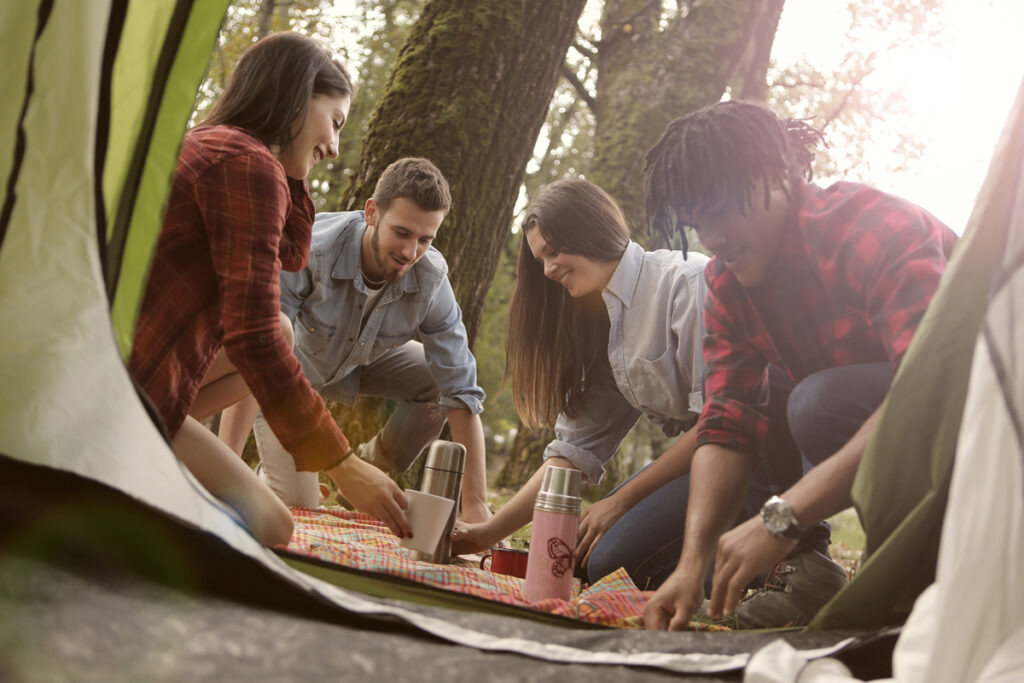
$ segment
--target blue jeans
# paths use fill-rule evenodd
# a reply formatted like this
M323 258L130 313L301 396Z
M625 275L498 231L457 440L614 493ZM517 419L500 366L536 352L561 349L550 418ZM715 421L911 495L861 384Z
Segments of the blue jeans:
M828 369L808 376L794 388L784 372L771 368L768 412L770 423L767 442L752 476L737 524L757 514L765 499L788 488L813 466L828 458L847 442L883 400L892 381L893 373L888 363L869 363ZM586 569L591 583L622 566L641 590L649 590L658 587L675 568L681 553L689 491L689 475L684 475L660 487L628 511L595 545ZM810 528L801 543L804 547L826 548L829 541L829 527L823 523ZM707 577L708 588L713 571Z

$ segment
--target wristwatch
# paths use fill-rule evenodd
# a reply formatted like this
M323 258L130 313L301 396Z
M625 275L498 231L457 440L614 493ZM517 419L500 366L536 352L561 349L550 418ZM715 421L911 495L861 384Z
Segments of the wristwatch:
M778 496L771 496L763 505L760 510L760 516L768 532L772 535L779 538L799 539L804 533L806 529L798 524L793 510L790 504Z

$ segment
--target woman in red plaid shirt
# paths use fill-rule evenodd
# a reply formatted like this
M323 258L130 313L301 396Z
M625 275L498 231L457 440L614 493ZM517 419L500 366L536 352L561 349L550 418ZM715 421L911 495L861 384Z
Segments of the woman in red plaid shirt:
M293 527L289 510L225 444L199 422L252 393L276 435L294 457L298 470L327 470L342 485L342 494L360 509L386 521L398 535L410 532L403 510L408 504L402 491L385 474L351 455L347 440L304 375L291 347L291 325L280 312L279 271L299 271L308 261L314 210L305 179L316 162L337 156L338 136L350 110L352 87L348 73L329 51L307 37L286 31L260 40L244 54L209 118L185 136L138 323L129 369L161 415L177 456L209 491L236 510L257 539L266 544L287 543Z
M647 211L654 224L680 235L680 225L690 225L713 256L704 274L709 287L705 308L706 397L698 428L683 549L677 569L650 601L645 616L648 628L683 628L703 598L703 578L713 560L715 568L709 615L737 613L749 626L771 626L806 622L843 582L828 557L796 546L808 527L851 505L851 484L895 371L937 287L956 239L946 226L914 204L858 183L840 182L824 189L809 183L813 146L822 135L799 120L781 120L760 104L732 101L713 105L673 121L648 155L645 176ZM768 430L768 366L785 370L794 384L785 421L805 460L815 467L800 478L801 463L771 463L773 469L797 473L753 517L732 529L758 452ZM765 589L737 604L752 577L774 566Z

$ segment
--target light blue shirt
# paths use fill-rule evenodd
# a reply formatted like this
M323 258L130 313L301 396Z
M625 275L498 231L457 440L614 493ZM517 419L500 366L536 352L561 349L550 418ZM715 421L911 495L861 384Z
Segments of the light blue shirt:
M687 261L679 251L645 252L640 245L631 241L602 294L610 320L608 354L614 382L604 382L588 388L584 395L579 418L569 418L562 413L555 423L555 439L545 449L544 459L556 456L566 458L582 471L589 482L596 483L604 476L604 466L643 413L669 436L675 436L694 424L703 406L702 387L704 368L702 353L703 326L702 314L706 290L703 273L708 257L691 251Z
M417 337L423 344L429 372L440 388L441 408L467 407L474 415L482 412L485 393L476 383L476 361L470 350L461 312L448 278L448 267L441 253L432 246L410 269L402 280L390 284L381 295L361 330L360 325L367 302L367 290L362 277L361 244L367 226L362 211L316 214L308 265L298 273L281 273L281 310L293 321L296 355L313 387L325 398L351 404L358 395L361 368L389 351Z

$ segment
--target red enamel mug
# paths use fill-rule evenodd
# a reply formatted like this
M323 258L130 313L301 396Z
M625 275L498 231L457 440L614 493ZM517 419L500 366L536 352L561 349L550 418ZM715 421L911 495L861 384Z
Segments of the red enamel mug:
M528 556L528 550L495 547L480 559L480 568L489 570L496 573L525 578ZM490 560L489 567L484 565Z

